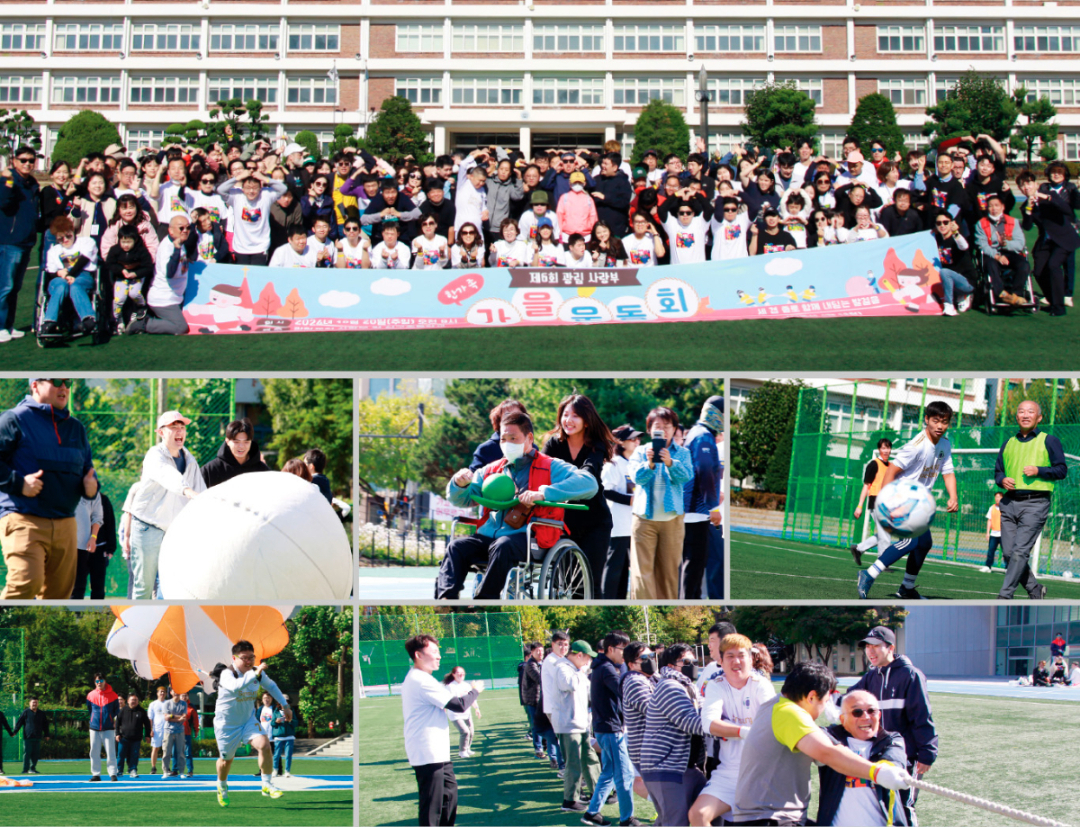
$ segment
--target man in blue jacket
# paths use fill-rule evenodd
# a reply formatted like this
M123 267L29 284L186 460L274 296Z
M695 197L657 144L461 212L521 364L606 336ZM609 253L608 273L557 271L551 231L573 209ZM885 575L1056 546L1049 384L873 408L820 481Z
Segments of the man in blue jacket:
M820 765L820 799L816 823L820 825L857 824L873 827L908 824L899 797L895 792L860 777L849 776L827 765ZM878 701L872 694L861 690L849 692L843 698L839 723L828 727L826 732L834 741L873 763L887 761L902 768L907 761L903 739L897 733L889 732L881 726L882 711Z
M17 300L37 237L39 217L39 186L32 173L39 154L27 145L17 147L12 157L14 169L0 169L0 259L0 343L23 337L24 333L14 329Z
M906 656L896 656L896 636L888 627L879 626L872 629L862 642L871 667L848 691L866 690L878 699L882 712L881 727L886 730L897 733L904 739L908 773L917 778L926 774L937 757L938 739L932 715L925 677ZM912 813L917 791L901 790L900 795L908 823L916 823Z
M702 599L702 582L707 563L713 563L709 550L720 548L720 577L715 576L716 564L710 565L710 599L722 598L722 573L723 543L721 529L720 492L722 473L721 459L717 443L717 436L723 433L723 396L712 396L704 403L699 420L685 437L684 446L690 453L694 471L694 482L684 486L684 539L679 591L679 599Z
M93 499L99 489L85 427L67 411L71 383L70 379L30 379L31 395L0 416L0 543L7 568L6 583L0 599L70 599L77 571L77 533L75 512L82 496Z

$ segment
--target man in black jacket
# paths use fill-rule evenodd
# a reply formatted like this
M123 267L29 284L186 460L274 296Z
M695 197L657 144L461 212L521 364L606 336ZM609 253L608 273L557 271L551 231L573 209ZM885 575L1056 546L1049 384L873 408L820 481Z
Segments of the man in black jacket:
M602 642L603 653L592 660L590 676L590 700L593 728L601 750L601 769L588 810L582 817L582 822L600 825L608 824L599 812L614 786L619 804L620 825L636 825L641 823L634 817L633 789L634 769L629 756L621 705L620 668L624 662L623 651L630 641L629 637L621 631L611 631Z
M0 776L4 776L3 761L3 735L5 731L9 736L14 736L14 732L11 728L5 714L0 709Z
M1064 316L1066 312L1064 300L1065 294L1065 270L1067 258L1080 248L1080 236L1072 225L1073 213L1071 205L1060 193L1037 186L1033 175L1026 171L1017 176L1017 183L1026 200L1021 209L1022 226L1025 231L1036 225L1039 234L1034 249L1034 262L1032 270L1047 302L1051 316Z
M886 231L890 237L912 234L922 231L923 227L923 220L916 210L912 209L912 195L909 189L896 189L893 194L893 203L882 209L879 216L879 222Z
M634 194L631 184L627 177L620 169L622 158L618 152L609 152L603 156L600 165L600 173L591 191L596 207L598 221L603 221L610 227L613 237L620 239L629 233L629 210Z
M30 260L31 252L37 240L37 228L39 217L39 186L33 174L38 153L29 146L21 145L11 154L13 168L0 170L0 248L0 344L24 336L24 332L14 329L17 301Z
M522 664L520 686L520 696L521 702L524 707L529 721L530 731L536 756L541 759L545 757L542 745L542 740L537 731L535 720L536 713L540 703L541 683L541 664L544 654L544 648L542 644L533 642L526 646L528 653Z
M131 779L138 778L138 766L141 744L143 740L151 737L152 727L146 711L141 705L139 697L135 692L128 696L126 705L121 707L116 718L116 739L118 743L118 774L122 774L126 763Z
M17 721L14 728L9 730L10 734L14 736L21 730L23 734L24 749L23 774L38 774L37 765L40 755L41 740L49 738L49 722L47 714L39 708L38 698L30 698L28 709L24 710Z
M860 778L847 776L825 764L819 768L820 784L820 799L816 824L823 825L860 823L869 827L908 824L898 796L892 796L890 790ZM886 760L900 767L905 764L905 751L903 739L897 734L886 730L881 726L882 711L877 699L870 692L854 691L846 694L843 699L839 724L828 727L827 733L837 743L844 746L873 763Z
M201 468L203 479L208 488L215 486L244 473L266 471L271 470L261 458L259 448L254 438L253 426L248 418L229 422L225 432L225 440L216 457Z

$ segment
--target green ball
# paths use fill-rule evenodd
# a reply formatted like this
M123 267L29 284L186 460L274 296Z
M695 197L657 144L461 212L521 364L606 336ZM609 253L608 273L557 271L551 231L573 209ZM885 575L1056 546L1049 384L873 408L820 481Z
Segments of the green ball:
M488 499L499 502L506 502L512 500L516 495L516 487L512 478L506 474L500 473L486 478L483 482L482 487L482 495Z

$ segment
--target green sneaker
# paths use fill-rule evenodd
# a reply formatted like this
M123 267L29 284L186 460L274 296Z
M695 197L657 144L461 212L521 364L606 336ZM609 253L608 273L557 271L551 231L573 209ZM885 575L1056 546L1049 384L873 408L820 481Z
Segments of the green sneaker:
M220 806L226 809L229 805L229 800L228 789L219 787L217 791L217 799Z
M278 789L271 784L262 784L262 795L265 797L269 797L272 799L277 799L283 796L284 792Z

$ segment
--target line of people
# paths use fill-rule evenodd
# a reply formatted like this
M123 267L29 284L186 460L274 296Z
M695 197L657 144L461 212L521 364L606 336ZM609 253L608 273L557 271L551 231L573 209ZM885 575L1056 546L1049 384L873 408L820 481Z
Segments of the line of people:
M645 419L650 441L642 445L643 433L626 424L610 430L587 395L571 394L560 401L552 430L537 440L530 414L518 400L506 399L490 411L493 436L477 447L470 466L457 471L447 484L446 498L455 505L469 508L482 493L485 478L509 472L522 508L483 512L476 534L449 541L435 585L435 599L458 599L471 569L482 570L476 598L498 599L511 569L536 555L525 548L527 521L540 518L562 522L569 537L586 557L594 596L603 599L701 599L704 590L714 599L723 595L722 476L723 396L712 396L703 404L699 420L678 442L679 416L668 407L655 407ZM540 550L552 548L563 532L538 523L534 536ZM587 511L533 505L536 501L585 503Z

